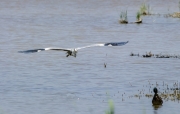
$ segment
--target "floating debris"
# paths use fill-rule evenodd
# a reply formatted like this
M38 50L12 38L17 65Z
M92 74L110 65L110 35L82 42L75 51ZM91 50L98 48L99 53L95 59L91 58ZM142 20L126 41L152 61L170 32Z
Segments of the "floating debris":
M130 56L136 56L146 58L151 58L149 57L156 58L179 58L180 60L180 56L179 55L175 55L163 54L159 53L161 54L155 54L151 53L151 50L150 52L146 52L146 54L141 55L138 53L139 54L135 54L131 52Z
M174 12L171 16L175 18L180 18L180 12Z
M172 14L164 14L164 17L169 18L167 17L180 18L180 12L175 12Z
M104 68L106 68L107 64L108 63L104 63Z
M139 56L139 54L135 54L131 52L130 56Z
M124 24L128 24L128 21L124 20L119 20L119 23Z

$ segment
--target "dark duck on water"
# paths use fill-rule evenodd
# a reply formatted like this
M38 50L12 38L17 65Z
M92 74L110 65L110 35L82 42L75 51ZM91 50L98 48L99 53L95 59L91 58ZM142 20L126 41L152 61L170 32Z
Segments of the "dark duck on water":
M153 99L152 100L152 104L155 105L162 105L163 103L163 101L159 95L157 94L158 92L157 88L155 87L153 90L155 94L154 95Z

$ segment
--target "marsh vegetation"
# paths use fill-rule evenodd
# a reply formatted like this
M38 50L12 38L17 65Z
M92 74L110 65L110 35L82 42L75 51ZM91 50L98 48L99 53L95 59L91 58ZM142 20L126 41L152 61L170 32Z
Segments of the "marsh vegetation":
M109 107L108 110L106 110L105 114L115 114L114 105L113 101L111 100L110 99L108 103Z
M135 23L142 23L141 14L139 10L136 15L136 19Z
M119 22L123 24L127 24L128 22L127 13L127 9L126 11L122 11L120 14L120 18Z
M180 0L179 0L178 4L179 10L179 12L169 13L164 15L164 17L171 17L176 18L180 18Z
M150 5L148 5L144 3L140 6L140 14L143 15L150 15L151 14L150 11Z
M165 101L169 101L167 100L174 101L178 101L179 103L180 97L180 91L179 82L177 81L172 84L171 84L164 83L164 80L162 84L161 82L161 84L157 82L154 84L149 81L148 80L148 85L145 86L148 87L149 87L149 91L145 91L145 89L139 90L138 89L138 94L136 94L130 97L136 97L140 99L140 98L144 97L149 98L153 98L154 93L153 92L152 90L153 86L157 87L159 92L159 96ZM143 87L145 87L144 85Z
M174 55L170 54L166 54L158 53L160 54L155 54L150 51L151 52L145 52L147 53L140 55L142 54L136 53L131 52L130 55L131 56L136 56L146 58L179 58L180 60L180 55L172 54Z

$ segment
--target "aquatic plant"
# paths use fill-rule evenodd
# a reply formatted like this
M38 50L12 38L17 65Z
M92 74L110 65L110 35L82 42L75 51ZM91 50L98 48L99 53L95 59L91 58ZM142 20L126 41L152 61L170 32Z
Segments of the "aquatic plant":
M109 100L108 105L109 103L109 108L106 112L106 114L115 114L114 108L114 104L112 100Z
M131 56L136 56L146 58L152 57L155 58L175 58L180 59L180 55L177 55L173 54L175 55L165 54L159 53L161 54L155 54L151 53L151 50L150 52L146 52L146 54L140 55L139 53L137 54L131 52L130 55Z
M178 81L174 83L173 84L172 86L164 83L164 80L163 83L163 89L159 89L161 88L158 86L162 84L158 84L156 81L156 84L153 84L148 81L150 86L149 91L148 93L143 93L146 91L144 90L143 89L139 91L138 89L138 94L133 95L132 97L139 98L139 100L141 96L142 97L153 98L153 94L152 91L150 92L151 85L155 85L160 91L159 93L159 97L163 98L161 99L167 101L169 101L167 100L176 101L180 102L177 100L180 100L180 87L178 87L179 85L178 86ZM143 86L144 88L144 85Z
M168 17L179 18L180 18L180 12L175 12L172 14L167 15Z
M140 6L140 11L142 15L146 15L147 14L146 9L147 11L147 8L145 4L145 3Z
M127 24L128 23L127 14L127 9L126 11L122 11L120 15L120 23L124 23Z
M180 94L177 94L177 99L180 100Z
M140 21L141 19L141 15L140 11L138 11L136 17L137 21Z
M169 13L164 15L164 17L166 17L167 19L167 17L180 18L180 0L179 1L179 12L175 12L171 14ZM168 8L168 10L169 10L169 9Z
M147 14L150 15L150 5L148 3L147 8Z
M140 7L140 14L143 15L150 15L150 8L149 3L147 6L144 2Z

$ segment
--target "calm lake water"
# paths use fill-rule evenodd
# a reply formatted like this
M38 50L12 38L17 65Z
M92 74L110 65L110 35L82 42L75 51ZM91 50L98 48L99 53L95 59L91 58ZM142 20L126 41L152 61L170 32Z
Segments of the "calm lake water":
M155 110L151 102L152 98L143 97L139 99L135 97L129 97L139 93L139 90L145 89L144 94L149 94L155 85L148 85L150 81L151 84L159 83L161 89L163 81L171 86L175 82L180 81L180 59L173 58L165 59L134 57L129 56L131 52L142 54L150 51L153 53L173 54L177 55L180 54L180 19L176 18L166 18L162 15L179 11L178 4L178 0L168 1L170 0L148 0L147 2L152 8L152 14L162 14L160 15L143 16L143 24L130 24L124 25L118 23L120 12L124 10L128 10L128 19L130 23L136 20L136 13L144 0L91 0L87 1L81 0L14 0L1 0L0 3L0 68L0 114L105 114L105 111L108 110L108 99L113 100L115 108L115 114L179 114L180 110L180 105L179 101L164 101L163 106ZM65 52L51 51L47 51L39 53L27 54L17 53L23 50L50 47L62 47L67 48L85 46L91 44L109 42L115 42L130 41L127 45L119 47L96 47L80 50L76 58L72 57L65 58ZM107 63L107 67L104 69L104 63Z

